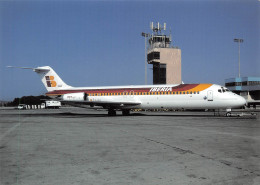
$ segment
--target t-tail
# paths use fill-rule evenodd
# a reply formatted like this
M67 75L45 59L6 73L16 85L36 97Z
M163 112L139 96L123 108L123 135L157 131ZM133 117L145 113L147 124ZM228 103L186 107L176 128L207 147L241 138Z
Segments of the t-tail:
M51 67L47 66L40 67L34 68L22 67L6 66L9 67L14 68L31 69L35 72L40 76L41 80L49 93L49 91L60 90L65 89L72 88L72 87L66 84L57 74Z

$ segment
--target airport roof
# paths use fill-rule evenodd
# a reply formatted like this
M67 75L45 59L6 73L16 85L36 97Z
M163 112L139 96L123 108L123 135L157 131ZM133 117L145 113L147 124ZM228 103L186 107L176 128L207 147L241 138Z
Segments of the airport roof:
M239 77L241 78L237 77L235 78L233 78L225 79L225 83L235 82L239 82L252 81L260 81L260 77Z

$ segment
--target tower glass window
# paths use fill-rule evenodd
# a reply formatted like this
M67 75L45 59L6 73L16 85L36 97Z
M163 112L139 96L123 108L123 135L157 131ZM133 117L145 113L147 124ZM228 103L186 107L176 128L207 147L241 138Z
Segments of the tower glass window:
M166 84L166 64L155 63L153 66L153 84Z
M155 59L158 60L160 59L160 52L152 52L150 53L149 53L147 57L148 61L151 61Z

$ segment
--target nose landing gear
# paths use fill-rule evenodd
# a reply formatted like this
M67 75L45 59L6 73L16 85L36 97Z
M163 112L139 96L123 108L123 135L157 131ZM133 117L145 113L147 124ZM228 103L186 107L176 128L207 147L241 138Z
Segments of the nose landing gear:
M227 117L231 117L231 112L227 112L226 115Z
M226 109L226 115L227 117L231 117L231 109Z

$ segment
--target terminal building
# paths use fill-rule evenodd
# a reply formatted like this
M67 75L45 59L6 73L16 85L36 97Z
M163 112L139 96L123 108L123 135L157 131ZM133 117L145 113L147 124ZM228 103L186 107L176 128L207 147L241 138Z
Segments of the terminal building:
M155 26L152 22L150 26L150 27L153 32L152 34L148 34L149 40L148 38L147 59L148 64L152 64L153 66L153 84L180 84L182 83L181 72L181 51L178 47L174 47L171 45L172 41L171 38L171 34L167 35L160 32L163 30L166 30L166 23L164 23L163 29L159 23Z
M243 96L247 101L249 108L252 104L252 106L256 107L256 105L260 105L260 77L243 77L241 78L230 78L225 80L225 86L230 90L239 95Z

